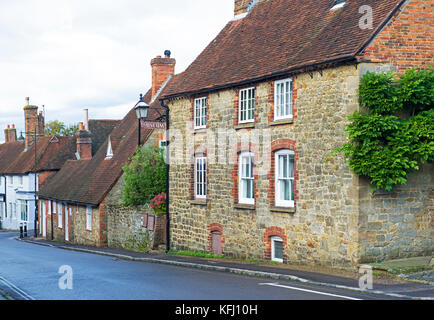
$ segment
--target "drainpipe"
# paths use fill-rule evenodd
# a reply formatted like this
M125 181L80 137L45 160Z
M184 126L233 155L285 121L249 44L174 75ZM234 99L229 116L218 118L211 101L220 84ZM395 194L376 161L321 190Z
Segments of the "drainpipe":
M164 104L164 99L161 99L160 102L161 106L165 109L166 131L166 253L170 252L170 210L169 205L170 207L170 175L169 177L170 172L170 168L169 145L169 138L170 114L168 105Z

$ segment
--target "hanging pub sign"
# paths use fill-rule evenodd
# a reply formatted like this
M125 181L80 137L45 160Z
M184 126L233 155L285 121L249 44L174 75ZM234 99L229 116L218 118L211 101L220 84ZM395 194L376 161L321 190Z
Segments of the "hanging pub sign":
M166 124L164 122L146 121L141 121L141 127L147 129L166 129Z

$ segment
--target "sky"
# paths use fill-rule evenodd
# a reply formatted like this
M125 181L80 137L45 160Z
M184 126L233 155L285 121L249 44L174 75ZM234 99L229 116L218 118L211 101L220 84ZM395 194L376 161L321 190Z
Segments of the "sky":
M122 119L138 100L140 93L145 93L151 87L151 59L159 55L163 56L166 49L171 50L173 58L177 59L176 74L184 71L213 39L233 16L234 0L168 0L162 1L136 0L0 0L0 143L4 142L4 129L9 125L16 124L18 138L24 129L24 112L25 98L30 96L30 104L45 108L46 121L59 120L68 125L76 124L84 119L83 109L89 108L89 119Z

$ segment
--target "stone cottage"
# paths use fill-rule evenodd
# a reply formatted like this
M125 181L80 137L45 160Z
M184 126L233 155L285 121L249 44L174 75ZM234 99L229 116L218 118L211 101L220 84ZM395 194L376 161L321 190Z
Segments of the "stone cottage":
M396 187L393 192L372 194L367 180L352 173L342 155L326 161L331 152L346 142L348 138L344 131L348 116L359 109L357 90L361 76L369 70L402 72L410 67L426 68L433 63L433 2L417 0L308 0L273 0L251 1L235 0L235 17L184 72L174 77L163 94L163 102L169 106L171 115L170 148L171 169L170 176L171 250L207 251L230 256L287 262L351 267L372 260L431 254L434 248L433 225L433 169L429 164L411 176L407 185Z
M84 245L100 247L104 246L125 247L128 238L148 235L148 225L144 226L142 213L121 206L123 179L123 167L135 153L138 146L138 120L133 107L124 118L117 123L96 153L90 152L90 146L93 140L89 138L89 133L83 126L77 133L77 151L80 155L79 160L68 161L57 174L48 180L41 188L38 194L40 210L45 214L40 216L46 218L47 233L41 235L49 239ZM170 54L167 50L165 57L157 56L151 63L153 70L152 86L142 99L150 106L149 119L158 118L158 113L164 113L158 98L170 78L174 73L175 59L170 58ZM140 138L140 145L145 146L152 144L160 145L164 137L164 130L142 128ZM150 229L155 229L153 224Z

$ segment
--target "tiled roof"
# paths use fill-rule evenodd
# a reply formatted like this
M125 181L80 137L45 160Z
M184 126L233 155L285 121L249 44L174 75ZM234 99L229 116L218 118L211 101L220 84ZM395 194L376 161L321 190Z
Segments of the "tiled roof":
M36 147L36 171L55 171L60 169L67 160L75 159L76 147L76 137L41 137L37 140ZM26 151L24 148L24 143L15 142L13 143L6 143L0 146L0 174L26 174L35 171L35 144L31 144ZM93 149L98 150L100 146L104 143L110 133L119 122L116 120L90 120L89 125L92 135L92 143Z
M84 204L99 205L121 176L123 172L122 168L129 160L136 150L137 145L138 127L136 114L134 109L132 109L111 133L109 137L111 141L113 152L113 158L105 160L108 142L108 138L92 159L88 160L68 161L59 172L48 179L40 188L39 197ZM147 140L153 130L141 130L142 142ZM148 104L151 100L149 91L144 98ZM154 107L159 107L158 100L151 105Z
M11 165L11 164L19 155L24 149L24 143L22 142L10 142L8 143L0 144L0 174L4 173L7 167Z
M89 131L91 132L92 146L92 154L94 155L105 141L110 133L120 122L120 120L89 120Z
M173 78L164 94L164 98L222 88L260 80L265 78L288 74L309 66L340 60L353 60L373 37L379 27L389 20L395 9L402 4L403 0L348 0L342 9L330 11L334 1L330 0L271 0L258 3L248 15L242 19L229 22L220 33L185 71ZM364 14L359 13L359 8L365 4L373 9L373 29L361 29L358 24Z
M37 140L36 147L36 171L42 171L59 170L65 161L74 157L75 149L75 137L57 137L53 138L49 137L41 137ZM35 144L33 143L25 150L19 153L15 158L2 172L4 174L26 174L35 171Z

